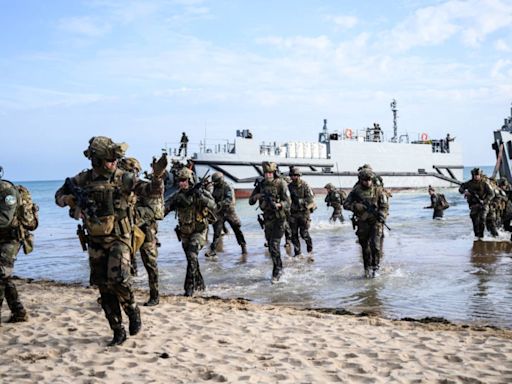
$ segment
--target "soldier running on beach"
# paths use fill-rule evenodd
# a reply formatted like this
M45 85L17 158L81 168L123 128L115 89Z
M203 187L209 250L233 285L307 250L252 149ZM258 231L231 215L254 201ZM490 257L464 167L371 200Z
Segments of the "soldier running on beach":
M67 178L65 184L55 193L55 203L61 207L70 206L70 216L76 219L82 219L83 224L78 226L78 233L84 251L88 250L90 270L90 284L99 287L102 308L114 334L109 346L120 345L126 340L126 332L122 322L121 307L129 318L129 335L135 335L140 332L142 325L139 308L135 301L132 277L132 254L138 250L142 244L140 230L135 224L133 215L134 207L133 195L142 197L161 196L163 189L163 177L167 164L167 158L163 156L152 164L153 176L151 183L140 182L134 173L124 171L118 168L117 163L124 155L127 148L126 143L114 143L109 137L97 136L90 139L88 148L83 153L91 162L92 168L81 172L72 178Z

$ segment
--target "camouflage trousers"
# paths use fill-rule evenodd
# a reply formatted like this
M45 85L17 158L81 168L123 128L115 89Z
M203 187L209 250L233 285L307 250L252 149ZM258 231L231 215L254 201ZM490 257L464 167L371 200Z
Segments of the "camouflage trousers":
M241 230L241 223L240 219L234 210L233 211L229 211L224 214L221 214L221 217L213 225L214 233L212 242L209 248L213 251L215 251L220 240L222 235L223 229L225 222L228 222L232 229L235 235L237 242L240 246L245 245L246 243L244 236Z
M292 213L289 218L289 222L291 230L291 240L294 247L294 252L295 256L301 254L301 246L299 236L306 242L307 252L312 252L313 250L312 240L309 233L309 229L311 221L309 215L300 212L298 213Z
M185 296L192 296L195 291L201 291L205 289L204 281L200 271L198 256L200 251L206 243L207 237L207 225L201 232L193 232L190 234L181 233L182 246L187 259L187 271L184 286Z
M266 220L264 226L265 236L268 246L269 251L272 259L273 265L272 277L277 278L281 275L282 271L282 262L280 250L280 243L285 231L285 220L273 219L275 220Z
M498 225L498 219L497 210L493 208L490 208L488 213L486 217L486 222L485 222L487 230L490 232L493 237L497 237L499 234L497 229Z
M21 245L19 241L11 240L12 241L0 242L0 311L2 306L4 298L5 297L9 308L14 316L25 314L25 310L19 298L17 290L12 278L12 273L15 261Z
M484 236L485 225L487 217L488 211L488 207L484 207L478 204L470 206L470 216L473 225L474 235L481 238Z
M147 273L150 292L150 296L153 297L158 296L159 286L158 277L159 277L157 261L158 255L158 241L157 237L158 227L157 223L151 223L153 224L147 225L142 228L145 234L145 239L140 249L140 255Z
M89 243L89 245L90 283L98 287L101 297L101 304L111 328L114 330L122 327L122 320L121 307L129 318L135 315L138 311L133 292L131 270L131 248L124 242L115 238L96 238L92 237Z
M344 222L344 217L342 213L342 206L338 204L334 204L332 205L333 209L333 212L329 220L330 221L334 223L337 220L341 221L339 222Z
M360 221L359 219L356 234L362 249L364 267L365 271L370 269L375 270L379 270L380 262L382 255L383 233L383 224L376 222Z

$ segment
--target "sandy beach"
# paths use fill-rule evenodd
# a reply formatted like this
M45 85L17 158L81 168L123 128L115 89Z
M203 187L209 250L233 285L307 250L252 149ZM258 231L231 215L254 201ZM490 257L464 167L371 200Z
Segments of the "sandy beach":
M290 383L359 382L369 383L410 382L512 383L512 331L461 325L399 321L364 316L340 315L274 306L253 304L243 300L223 300L215 298L168 296L162 298L159 307L142 307L143 332L130 338L120 347L105 347L112 335L97 300L97 289L74 285L16 280L21 297L31 316L27 323L7 324L9 310L4 302L1 332L0 383L183 383L205 382ZM137 292L137 302L142 303L146 297L145 292Z

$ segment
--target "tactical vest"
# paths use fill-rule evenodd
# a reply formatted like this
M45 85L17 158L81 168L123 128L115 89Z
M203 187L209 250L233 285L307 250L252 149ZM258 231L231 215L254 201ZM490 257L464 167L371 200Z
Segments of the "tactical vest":
M281 193L283 193L283 189L287 188L282 180L278 179L273 179L275 180L269 181L265 180L260 183L260 193L264 196L269 196L274 203L281 203ZM269 203L267 198L261 197L259 203L260 209L263 211L265 219L269 219L270 220L275 218L280 219L285 219L288 213L283 209L278 210L273 208Z
M127 192L123 187L123 182L122 177L124 172L116 170L109 180L91 180L92 171L89 171L89 180L83 187L87 200L87 206L84 212L84 224L90 236L108 236L110 235L126 237L131 235L133 223L132 211L133 207L133 200L131 197L131 192Z
M186 235L189 235L195 232L200 232L207 228L209 212L208 208L204 207L196 201L193 196L188 196L186 192L178 192L179 196L177 198L183 201L186 200L188 204L178 204L176 211L178 218L180 232Z
M308 211L308 210L304 203L304 199L306 199L309 188L301 179L297 185L293 182L288 185L291 197L292 204L291 205L291 212L304 212Z

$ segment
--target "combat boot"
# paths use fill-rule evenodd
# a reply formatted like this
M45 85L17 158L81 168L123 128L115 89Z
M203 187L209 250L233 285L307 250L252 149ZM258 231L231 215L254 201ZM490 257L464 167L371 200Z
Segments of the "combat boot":
M158 291L154 292L153 291L150 293L150 297L149 299L145 304L144 302L144 306L155 306L159 304L159 296Z
M139 333L141 329L142 325L140 314L140 310L138 306L133 307L135 308L131 307L127 312L127 313L129 320L129 334L133 336Z
M242 244L241 247L242 256L243 255L247 255L248 251L247 253L247 248L246 244Z
M205 254L205 257L213 259L215 259L217 254L215 250L213 249L208 250Z
M20 310L13 312L11 316L7 322L10 323L24 322L28 321L28 315L25 309L20 309Z
M123 344L124 342L127 338L125 329L121 326L120 328L115 328L113 337L108 346L114 346Z

